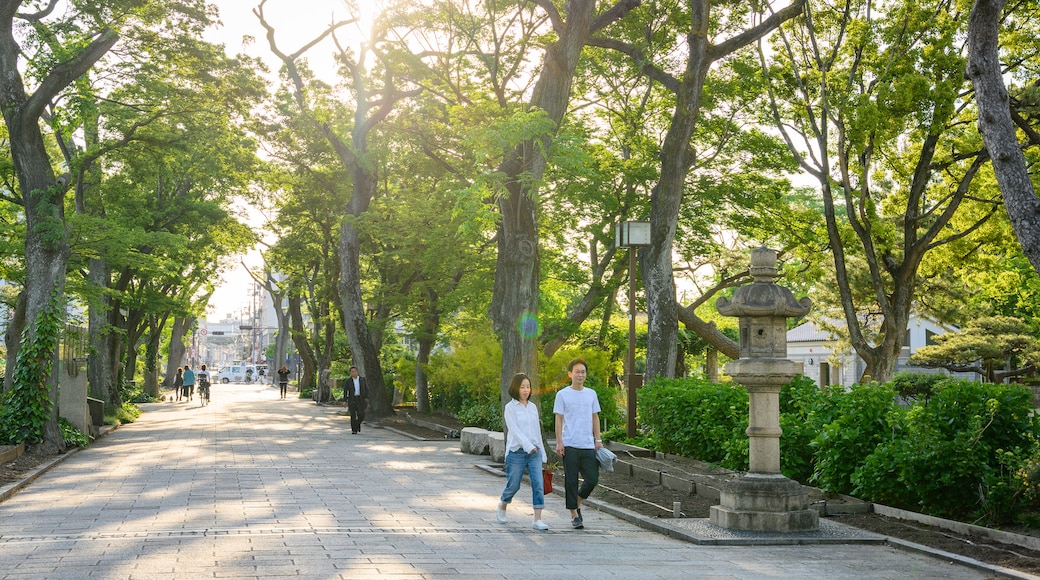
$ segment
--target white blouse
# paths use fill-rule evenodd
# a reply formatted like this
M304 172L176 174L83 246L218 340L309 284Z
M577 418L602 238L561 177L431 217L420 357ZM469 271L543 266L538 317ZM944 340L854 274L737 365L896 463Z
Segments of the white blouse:
M526 406L514 399L505 406L504 415L507 430L506 451L517 451L522 449L529 454L536 446L540 453L542 463L548 462L542 437L537 406L533 402L529 401Z

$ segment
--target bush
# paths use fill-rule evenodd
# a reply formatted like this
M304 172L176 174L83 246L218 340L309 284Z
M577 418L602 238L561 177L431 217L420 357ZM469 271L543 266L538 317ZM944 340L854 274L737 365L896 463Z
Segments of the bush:
M812 379L800 375L782 388L779 398L781 437L781 472L787 477L800 482L808 482L814 473L816 449L811 445L826 423L833 421L835 417L835 404L832 395L833 389L821 390Z
M1016 484L1016 474L1026 458L1036 456L1036 442L1040 433L1040 419L1034 416L1030 393L1018 386L981 383L948 379L937 386L929 403L915 405L893 425L898 436L882 443L871 456L867 457L853 475L854 493L868 499L943 517L966 518L980 517L994 523L1008 520L1013 515L1015 506L1025 492L1021 477Z
M504 419L502 410L498 401L490 402L467 401L463 405L461 410L456 414L456 418L466 426L477 427L493 431L504 432Z
M811 444L816 450L815 458L816 464L811 481L827 492L848 493L853 492L852 473L880 444L893 438L892 425L903 411L894 405L895 391L890 384L871 383L867 385L853 385L847 393L840 387L827 390L834 419L826 423Z
M748 424L748 396L746 391L738 386L719 385L703 379L657 379L642 388L639 394L639 417L647 428L649 437L659 446L659 450L718 464L729 469L746 470L748 466L748 442L746 431Z
M468 332L451 343L452 349L450 353L434 353L428 368L429 391L431 407L458 416L466 405L500 403L501 349L488 324L484 327Z
M104 420L105 424L118 425L126 423L133 423L141 414L141 410L135 404L128 402L124 402L121 407L115 409L110 411L106 410L105 418Z

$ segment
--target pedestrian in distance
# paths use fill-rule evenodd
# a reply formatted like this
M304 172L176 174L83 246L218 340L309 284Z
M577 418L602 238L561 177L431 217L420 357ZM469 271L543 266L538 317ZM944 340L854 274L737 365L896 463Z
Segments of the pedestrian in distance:
M178 366L173 384L177 402L179 402L182 396L183 382L183 369Z
M537 406L530 399L532 388L530 379L523 373L514 375L509 388L509 393L512 399L504 408L504 419L507 433L505 467L507 480L498 505L497 520L501 523L507 523L506 511L514 496L520 489L524 472L528 473L532 491L532 503L534 514L533 529L545 531L550 528L541 519L545 502L542 472L542 465L548 461L543 442Z
M194 371L192 371L190 365L185 365L183 375L183 398L190 402L193 397L196 379Z
M351 430L352 434L358 434L365 416L365 412L369 398L368 386L365 377L360 376L356 366L351 366L349 370L350 376L344 387L344 399L346 400L351 419Z
M573 529L584 529L581 511L582 501L588 498L597 484L599 476L599 463L596 456L597 450L602 447L599 419L600 406L595 391L584 386L587 376L587 365L583 359L577 358L568 363L568 373L571 383L557 393L554 405L556 445L556 453L563 458L565 477L565 506L570 511ZM579 473L584 480L579 489Z
M287 389L288 381L290 373L289 369L284 365L277 371L281 400L282 399L286 399L287 393Z
M198 373L196 373L196 381L199 386L200 399L204 405L209 402L211 393L210 390L210 374L207 370L207 365L202 364Z
M253 369L252 367L248 367L245 371L245 378L247 383L252 383Z

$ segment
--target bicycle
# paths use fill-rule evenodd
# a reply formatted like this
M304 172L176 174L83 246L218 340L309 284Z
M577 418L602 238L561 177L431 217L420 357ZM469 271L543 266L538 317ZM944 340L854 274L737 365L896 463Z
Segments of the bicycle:
M208 381L200 383L198 390L200 399L201 406L207 405L210 401L210 386Z

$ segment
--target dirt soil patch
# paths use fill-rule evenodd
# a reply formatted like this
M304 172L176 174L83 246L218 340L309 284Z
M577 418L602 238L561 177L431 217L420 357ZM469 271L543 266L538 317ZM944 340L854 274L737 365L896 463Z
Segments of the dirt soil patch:
M36 446L27 446L24 452L15 459L0 465L0 488L20 481L26 477L32 472L43 464L52 460L57 456L50 454L44 454Z

